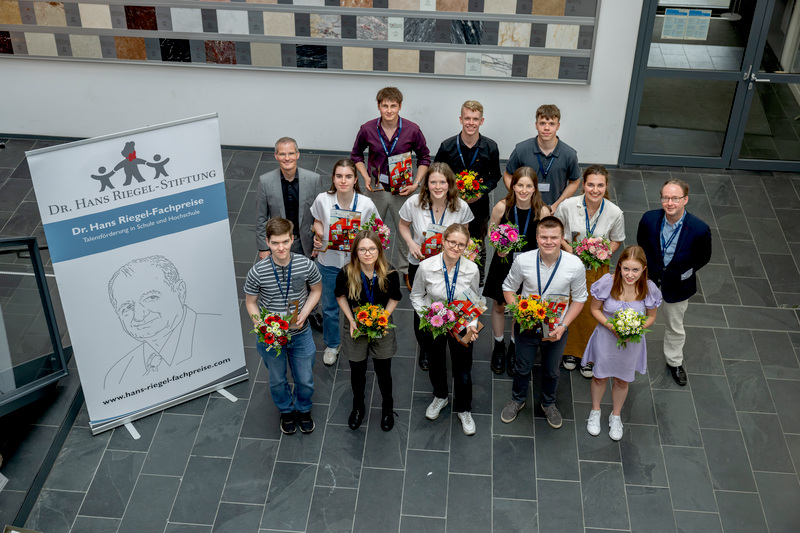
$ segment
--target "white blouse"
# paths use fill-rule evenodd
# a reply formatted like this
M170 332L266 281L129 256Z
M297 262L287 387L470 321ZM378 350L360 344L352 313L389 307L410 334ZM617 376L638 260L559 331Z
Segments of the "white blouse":
M419 205L419 193L412 196L404 203L399 212L400 218L405 221L411 223L412 235L414 242L421 246L424 241L425 232L431 223L431 214L430 209L422 209ZM467 224L473 220L474 216L467 202L459 198L459 207L458 211L453 211L446 209L443 217L435 218L435 223L446 227L455 223ZM409 252L408 257L409 264L420 265L420 260Z
M337 195L326 192L318 194L310 209L313 217L321 222L323 226L323 237L327 240L330 227L330 218L331 212L335 207L338 202ZM335 250L328 250L317 255L317 262L321 265L342 268L350 259L350 252ZM358 199L355 211L361 212L361 224L363 226L373 213L379 216L377 209L371 199L362 194L358 194ZM345 210L352 210L353 202L348 205L340 205L339 208Z
M433 301L447 301L447 291L443 271L443 256L440 254L421 261L416 273L410 298L414 310L421 315L423 307L429 306ZM458 277L456 281L455 292L456 297L467 288L478 294L479 289L479 275L477 266L474 262L462 257L460 263ZM448 271L448 275L451 281L456 267Z
M578 239L586 238L586 211L583 204L584 194L576 197L571 197L563 201L558 207L554 215L564 223L564 238L571 243ZM592 236L607 238L611 241L624 241L625 233L623 211L611 201L604 199L602 211L599 209L589 221L589 227L596 226Z

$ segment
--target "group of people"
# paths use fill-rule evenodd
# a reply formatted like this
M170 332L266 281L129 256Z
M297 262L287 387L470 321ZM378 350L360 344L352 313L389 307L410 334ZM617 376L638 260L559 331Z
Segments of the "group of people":
M689 298L696 292L696 272L710 260L711 237L708 225L687 211L689 185L673 178L660 187L661 208L645 212L638 225L637 244L620 252L612 275L608 264L593 269L576 256L571 243L593 236L608 240L614 254L626 238L622 210L608 199L609 173L601 164L579 169L576 151L558 138L560 111L554 104L538 107L535 122L537 136L516 145L501 175L497 143L479 133L484 120L482 104L471 99L460 107L461 132L442 142L433 162L420 126L400 116L403 98L398 88L386 87L376 97L380 117L360 126L350 158L335 162L329 187L316 173L298 167L299 149L293 138L279 138L274 149L279 168L259 177L257 241L260 261L249 271L244 287L247 310L257 324L260 308L285 315L296 309L296 328L280 356L260 341L257 348L269 371L270 390L280 414L280 429L285 434L314 431L311 403L315 349L308 323L314 320L314 308L321 302L325 365L333 365L341 352L350 364L353 402L348 425L356 431L366 416L365 392L367 360L371 356L382 399L381 429L388 432L394 425L391 360L397 349L396 328L377 339L358 334L353 309L368 304L382 305L391 324L405 284L414 310L414 331L419 348L418 365L428 372L434 394L425 416L435 420L449 401L446 356L450 351L454 409L466 435L474 434L471 373L474 343L481 331L477 319L465 325L461 340L452 335L435 335L419 328L422 312L434 302L450 302L467 290L491 300L492 372L513 377L512 393L499 418L510 424L525 406L536 354L541 354L542 389L541 408L553 429L563 425L557 405L557 388L562 366L592 380L587 429L592 436L600 434L601 400L612 379L612 410L608 417L610 438L622 438L621 410L635 372L646 373L646 342L617 346L618 337L608 319L618 310L630 308L646 316L645 329L655 321L657 308L662 308L665 323L664 348L667 368L678 386L688 382L683 364L684 318ZM558 323L544 333L513 324L508 345L504 338L506 306L516 303L519 295L560 298L568 303ZM509 255L496 250L486 273L486 244L481 244L478 261L463 256L472 238L484 243L490 224L516 224L527 244ZM332 213L356 213L362 224L347 250L327 245L334 236L330 223ZM374 215L384 221L390 212L399 229L395 257L386 257L380 236L363 224ZM400 153L416 155L416 173L404 186L395 188L389 177ZM482 181L481 193L466 201L460 197L457 175L472 170ZM426 235L441 234L441 252L431 256L423 248ZM502 179L508 192L495 206L489 205L489 194ZM287 381L287 367L291 368L294 388Z

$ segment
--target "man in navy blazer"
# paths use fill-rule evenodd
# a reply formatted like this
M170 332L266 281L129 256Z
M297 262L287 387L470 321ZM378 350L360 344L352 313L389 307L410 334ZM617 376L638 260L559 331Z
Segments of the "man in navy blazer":
M683 387L687 384L687 377L683 365L683 347L686 339L683 321L690 297L696 293L696 272L710 261L711 253L711 234L708 224L685 210L688 200L689 186L681 180L669 179L661 188L662 209L648 211L642 217L638 225L637 242L645 251L649 278L661 289L663 297L661 312L665 320L664 350L667 366L676 382Z

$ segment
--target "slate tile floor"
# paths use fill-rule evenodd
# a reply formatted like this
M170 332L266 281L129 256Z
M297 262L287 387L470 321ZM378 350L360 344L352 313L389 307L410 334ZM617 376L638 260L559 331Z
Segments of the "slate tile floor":
M625 436L619 443L587 434L584 423L589 409L589 382L576 373L562 372L558 403L566 419L561 430L549 429L540 410L526 407L512 425L499 422L499 412L510 393L510 379L489 372L490 335L478 340L473 364L475 436L465 437L449 405L435 422L423 418L431 393L427 376L416 367L414 343L402 343L393 363L397 420L393 432L379 429L380 395L371 378L367 391L372 408L362 428L354 432L345 425L351 402L348 365L341 361L335 367L315 366L315 433L282 437L267 386L267 373L254 348L254 336L244 334L250 379L229 389L240 400L234 404L214 393L135 422L142 439L134 441L122 427L92 438L83 408L25 526L50 533L69 532L378 532L595 532L606 531L667 532L795 532L800 530L800 362L800 321L800 273L800 174L647 167L612 169L612 197L626 212L627 244L634 241L638 219L645 210L659 207L658 188L670 176L686 180L692 186L689 207L712 226L714 247L712 263L700 272L700 291L691 301L688 314L687 366L690 386L678 388L665 370L661 348L664 327L657 323L648 337L649 375L636 377L623 413ZM269 152L223 150L234 255L239 284L254 259L254 207L258 175L277 166ZM36 235L43 238L23 151L44 142L14 139L0 155L0 235ZM7 458L2 471L13 480L0 495L0 517L7 517L21 502L20 480L38 466L34 448L54 431L46 418L32 420L20 430L18 452ZM337 155L304 153L299 164L328 176ZM410 328L412 310L404 298L397 315L401 328ZM602 416L611 409L607 394Z

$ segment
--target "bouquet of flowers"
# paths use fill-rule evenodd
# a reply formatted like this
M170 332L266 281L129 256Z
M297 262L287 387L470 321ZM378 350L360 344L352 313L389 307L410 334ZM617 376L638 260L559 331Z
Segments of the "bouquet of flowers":
M258 334L259 341L266 343L268 349L274 349L276 357L280 355L282 347L288 343L292 336L288 334L289 324L286 319L265 309L261 309L260 315L252 315L254 319L258 319L258 325L250 332Z
M616 311L614 314L607 322L618 336L617 347L625 349L628 342L637 343L642 342L644 334L651 330L643 328L647 317L631 308L627 308Z
M391 230L374 212L366 223L366 228L376 233L380 237L382 248L385 250L389 248L390 244L390 238Z
M472 200L482 194L485 189L483 185L482 180L478 177L477 173L471 170L464 170L457 175L456 184L459 192L459 196L466 201Z
M521 296L517 296L517 301L509 306L512 312L513 316L520 328L520 331L533 330L543 334L543 325L553 325L560 317L559 313L549 305L548 300L543 300L537 295L529 295L526 299Z
M419 329L423 331L430 331L434 338L442 334L445 334L456 325L457 315L453 305L445 302L432 302L430 306L423 308L423 312L420 321Z
M479 258L479 254L481 249L481 241L476 238L471 238L467 245L466 249L462 255L467 259L474 262L480 266L481 262Z
M389 329L396 327L394 324L389 323L388 315L383 306L378 304L365 304L353 310L353 314L356 322L357 328L354 333L354 339L365 334L370 340L382 338Z
M526 240L524 236L520 234L517 224L504 224L496 225L492 224L489 230L489 238L497 252L508 254L513 251L521 250L526 244ZM502 256L502 262L507 263L509 258Z
M596 269L609 264L611 258L610 241L605 238L597 237L589 236L577 242L572 242L573 251L582 261L587 269Z

